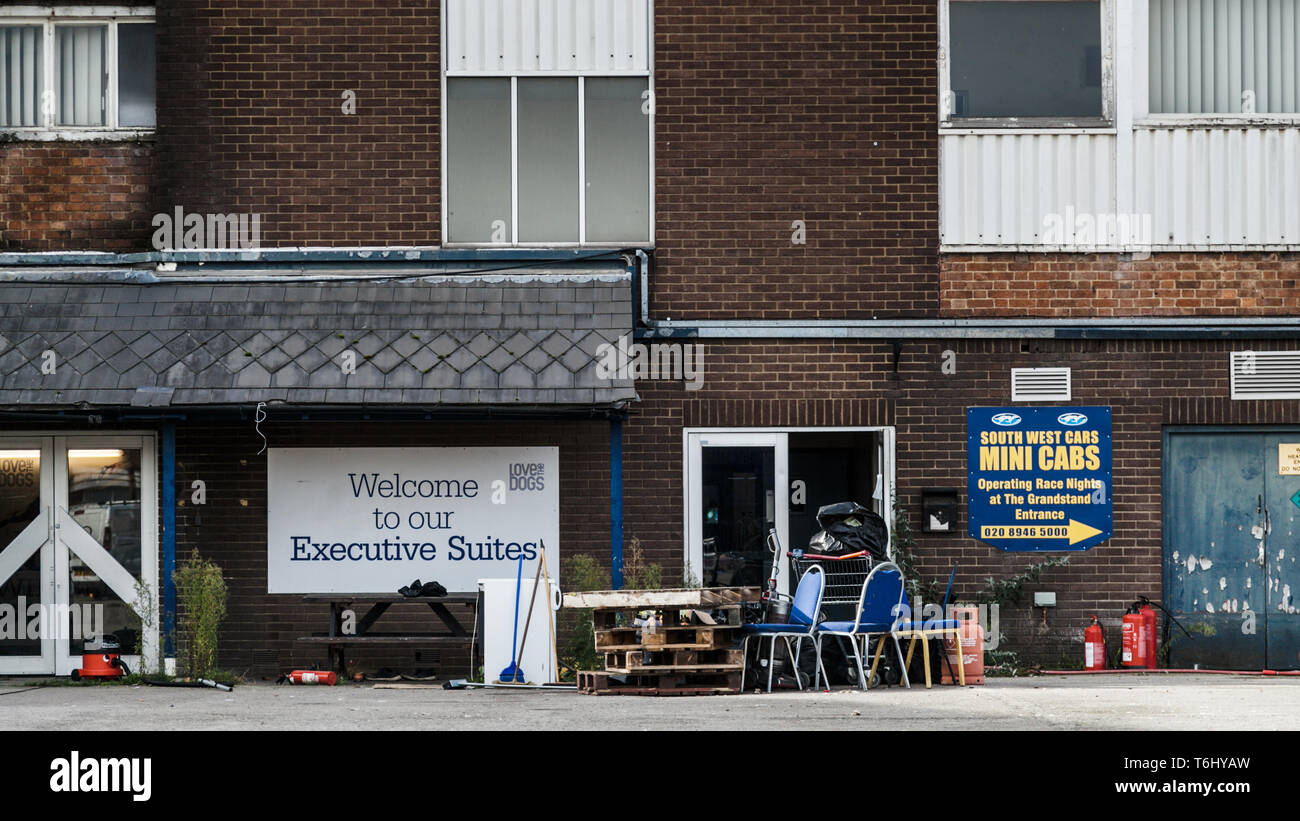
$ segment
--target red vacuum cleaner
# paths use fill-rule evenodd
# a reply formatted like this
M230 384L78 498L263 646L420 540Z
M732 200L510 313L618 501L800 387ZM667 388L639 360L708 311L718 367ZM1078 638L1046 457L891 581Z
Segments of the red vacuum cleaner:
M130 669L120 656L120 643L115 635L105 635L99 640L97 649L91 647L92 642L87 642L82 655L82 668L74 669L71 676L74 681L84 678L110 679L122 677L131 673Z

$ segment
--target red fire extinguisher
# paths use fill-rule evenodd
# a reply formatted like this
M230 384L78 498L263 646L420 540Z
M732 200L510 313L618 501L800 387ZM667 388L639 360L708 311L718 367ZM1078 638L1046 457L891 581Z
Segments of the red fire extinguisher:
M1150 669L1157 669L1157 613L1147 600L1143 599L1143 602L1139 608L1139 614L1143 617L1142 632L1144 637L1145 659L1145 668Z
M1146 667L1147 639L1144 628L1145 617L1138 611L1138 607L1135 603L1126 610L1122 623L1122 651L1121 664L1126 667Z
M286 678L289 684L320 684L332 686L336 685L337 681L337 674L331 671L321 671L295 670L287 674Z
M1104 632L1095 615L1092 615L1092 624L1085 629L1085 670L1105 670L1107 665L1105 649Z

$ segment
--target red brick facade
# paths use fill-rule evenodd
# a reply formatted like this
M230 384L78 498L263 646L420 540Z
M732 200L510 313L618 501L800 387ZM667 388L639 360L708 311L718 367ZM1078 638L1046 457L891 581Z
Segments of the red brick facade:
M683 427L743 427L894 426L896 433L896 499L911 523L923 572L941 582L957 562L954 600L976 596L989 577L1008 578L1042 557L1002 552L966 536L966 406L1010 406L1010 368L1066 365L1072 369L1073 405L1110 405L1113 416L1114 536L1099 546L1071 557L1070 566L1046 572L1036 589L1056 591L1058 604L1042 630L1041 614L1028 605L1004 608L1000 616L1006 644L1044 662L1058 662L1062 654L1077 656L1088 615L1095 612L1110 624L1139 594L1158 598L1162 583L1162 427L1169 425L1296 425L1300 420L1294 401L1234 401L1229 398L1228 357L1243 345L1221 341L904 341L897 375L892 371L893 346L887 343L770 341L706 343L704 388L690 394L676 384L638 385L644 401L628 426L625 535L641 537L652 557L667 567L680 567L683 553L681 468ZM920 490L931 487L955 487L961 501L958 532L940 535L921 533ZM943 375L940 364L946 349L956 354L956 374ZM1289 349L1288 343L1252 341L1254 350Z
M150 141L109 144L93 142L54 142L0 143L0 251L38 251L83 250L127 252L146 249L153 209L155 145Z
M223 626L221 664L242 670L254 665L254 650L277 653L278 665L324 665L325 649L293 640L328 628L328 606L303 604L301 596L267 594L266 454L258 455L263 443L250 422L243 424L182 425L177 428L177 552L180 562L194 550L221 566L229 588L228 615ZM558 446L560 450L560 524L564 556L585 552L602 558L609 565L609 493L608 428L605 422L404 422L352 422L264 423L261 427L272 447L528 446ZM411 649L349 649L348 658L375 665L411 665ZM441 663L425 664L458 676L465 674L465 643L439 645ZM395 609L380 625L408 625L422 633L435 629L426 618L414 620ZM190 503L189 486L197 479L205 481L207 501L201 508ZM468 630L473 624L460 613Z
M1134 260L1112 254L945 254L940 258L941 312L944 316L977 317L1270 316L1293 316L1300 312L1300 255L1293 253L1186 253L1156 253L1146 259Z
M940 254L935 2L723 0L655 0L655 244L650 282L652 318L784 320L965 317L1294 316L1300 313L1300 263L1295 254L1161 253L1141 262L1106 254ZM440 4L434 0L355 2L351 0L181 0L158 5L158 129L155 141L136 143L0 143L0 250L137 250L149 247L151 214L180 206L190 212L259 213L263 246L439 245L440 241ZM1161 426L1180 424L1297 424L1295 402L1229 400L1228 353L1246 346L1228 341L904 340L896 373L893 346L885 341L823 340L706 341L704 389L686 393L679 384L642 382L625 430L625 537L638 537L671 578L682 568L683 427L895 426L897 499L919 532L919 489L946 486L961 490L961 530L949 536L917 535L923 570L937 578L958 561L957 597L972 597L988 576L1005 577L1028 562L965 537L965 407L1008 404L1011 367L1071 366L1075 404L1110 405L1114 414L1114 537L1043 579L1059 596L1045 632L1028 606L1002 616L1009 639L1048 661L1075 652L1088 613L1112 617L1137 595L1161 593ZM276 651L279 665L317 663L323 655L292 642L323 622L323 609L266 592L266 474L251 423L178 427L178 499L197 477L208 482L207 508L180 507L177 522L179 553L197 549L223 566L232 591L221 664L248 667L256 650ZM277 422L262 426L273 446L560 444L562 550L610 559L608 428L601 422ZM939 371L943 350L956 353L956 374ZM1248 347L1293 349L1295 341L1251 341ZM356 92L356 114L342 112L344 91Z

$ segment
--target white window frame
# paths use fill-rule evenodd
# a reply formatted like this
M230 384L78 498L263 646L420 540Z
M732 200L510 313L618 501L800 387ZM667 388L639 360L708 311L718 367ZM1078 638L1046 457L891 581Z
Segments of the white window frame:
M653 248L655 233L655 150L654 25L653 2L649 6L649 17L647 21L647 69L643 70L485 71L459 71L448 67L448 44L447 3L441 3L440 142L441 228L442 246L450 248ZM510 79L511 167L511 223L509 240L505 243L448 241L448 209L447 82L449 78L506 78ZM647 118L648 188L648 235L643 238L631 238L621 241L588 242L586 238L585 97L585 79L590 78L617 78L645 78L650 102ZM550 242L520 241L518 235L518 80L534 78L577 78L579 233L578 242L560 241Z
M1101 117L1070 118L1050 117L952 117L950 64L948 57L951 53L949 15L950 2L980 2L980 0L938 0L939 43L937 65L939 78L939 96L937 108L940 131L947 133L976 133L987 130L1000 131L1011 129L1048 132L1056 130L1087 131L1098 133L1115 133L1115 23L1114 0L1097 0L1101 17L1102 102L1103 112Z
M95 6L16 6L0 8L0 26L38 25L43 27L43 84L38 97L38 107L41 112L42 125L0 127L0 134L31 141L81 140L123 140L153 135L156 129L144 127L119 127L117 57L119 23L126 24L155 23L154 7ZM45 109L44 100L54 93L57 85L55 73L55 27L66 25L107 25L106 41L107 85L105 100L105 126L76 126L56 125L56 112Z
M1300 113L1155 113L1150 111L1150 0L1133 0L1131 15L1124 23L1133 28L1134 65L1143 82L1134 84L1130 92L1135 98L1134 110L1138 113L1133 123L1134 127L1149 128L1261 127L1286 128L1300 125Z
M688 427L682 429L683 513L683 568L702 582L703 554L703 515L699 482L702 475L702 451L704 447L771 447L774 451L775 520L778 538L783 548L789 551L789 434L814 433L879 433L879 474L882 480L881 514L892 530L896 477L895 428L891 426L830 426L826 427ZM778 579L778 591L789 595L791 574L790 564L787 557L782 563Z

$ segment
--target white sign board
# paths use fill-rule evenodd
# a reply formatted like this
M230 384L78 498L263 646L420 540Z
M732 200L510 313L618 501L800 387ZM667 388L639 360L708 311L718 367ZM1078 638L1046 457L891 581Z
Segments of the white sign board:
M439 582L450 592L476 592L478 578L516 577L522 556L524 578L532 579L544 541L551 580L559 579L558 447L465 447L457 448L271 448L268 453L268 593L392 593L416 579Z

